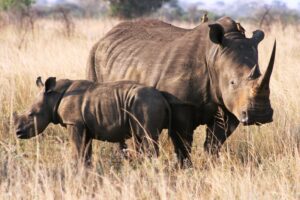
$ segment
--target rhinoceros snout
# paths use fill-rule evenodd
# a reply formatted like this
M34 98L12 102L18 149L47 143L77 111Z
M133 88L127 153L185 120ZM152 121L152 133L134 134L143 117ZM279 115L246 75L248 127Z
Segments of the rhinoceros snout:
M27 134L29 133L25 130L21 129L17 129L16 132L16 134L17 138L22 139L26 139L30 138L30 134Z

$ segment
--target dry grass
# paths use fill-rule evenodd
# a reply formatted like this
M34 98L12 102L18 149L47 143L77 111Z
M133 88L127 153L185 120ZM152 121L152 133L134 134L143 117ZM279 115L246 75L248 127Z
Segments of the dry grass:
M136 161L132 162L123 161L117 153L115 145L102 142L94 142L94 168L87 172L75 173L69 163L71 157L66 131L61 127L50 125L43 135L26 141L17 140L13 133L12 118L12 111L16 110L22 112L30 105L37 92L35 81L36 77L41 75L42 77L55 76L62 78L81 79L85 77L85 66L89 50L94 43L119 21L107 20L98 21L90 20L75 21L75 31L70 38L66 37L62 30L62 23L53 21L38 21L35 32L27 34L21 49L17 49L23 35L13 24L1 28L0 33L0 182L0 199L300 199L300 99L300 78L300 38L296 27L287 27L284 32L279 25L274 25L274 29L266 34L266 38L260 45L260 62L263 69L267 64L271 51L272 43L276 37L278 44L278 49L274 73L271 83L271 99L275 112L273 123L259 127L244 127L240 126L224 146L220 159L212 162L203 152L204 132L203 127L197 129L195 136L192 156L194 168L183 170L178 170L174 167L176 160L170 143L164 134L161 141L164 151L158 159L140 163ZM246 26L249 34L254 29ZM188 24L179 24L186 27L194 25Z

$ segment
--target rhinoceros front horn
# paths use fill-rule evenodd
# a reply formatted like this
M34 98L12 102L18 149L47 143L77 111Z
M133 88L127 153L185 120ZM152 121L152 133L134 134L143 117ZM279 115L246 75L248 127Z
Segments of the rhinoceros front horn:
M264 75L260 81L259 85L259 89L268 88L269 88L269 85L270 79L273 69L275 59L276 49L276 40L274 43L272 52L270 60L266 71Z

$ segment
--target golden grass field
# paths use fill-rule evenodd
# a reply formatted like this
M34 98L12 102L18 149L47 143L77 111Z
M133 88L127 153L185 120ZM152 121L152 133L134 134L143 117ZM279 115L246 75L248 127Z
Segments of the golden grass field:
M44 20L38 20L34 32L27 33L21 47L18 48L24 34L15 24L9 24L0 28L0 186L0 199L154 199L160 199L164 200L175 199L300 199L300 42L300 36L297 27L288 26L283 30L280 24L274 24L259 47L260 64L263 72L267 65L274 39L277 39L277 52L274 70L271 82L271 102L274 109L274 122L260 127L255 126L247 127L240 126L230 139L224 145L219 159L213 160L203 152L203 145L205 136L204 127L199 128L195 131L192 155L194 168L180 170L175 167L176 158L171 144L165 132L161 138L161 156L151 161L123 161L117 151L117 145L97 141L93 141L93 166L91 170L75 173L70 164L71 156L70 147L66 130L58 126L50 125L42 135L28 140L18 140L15 135L12 120L13 111L23 112L30 105L38 91L35 82L37 76L42 76L44 80L49 76L60 78L85 79L85 67L89 51L94 43L120 21L109 19L98 20L75 20L75 29L71 37L65 36L62 23L58 21ZM244 24L248 37L256 27ZM193 24L176 23L183 27L193 27Z

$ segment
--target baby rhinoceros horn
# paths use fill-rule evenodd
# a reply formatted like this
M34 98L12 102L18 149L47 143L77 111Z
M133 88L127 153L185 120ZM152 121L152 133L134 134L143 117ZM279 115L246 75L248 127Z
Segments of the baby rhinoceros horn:
M18 116L17 112L13 112L13 119L17 119L18 117Z
M12 119L14 124L16 124L19 118L18 114L16 113L18 112L13 112Z

